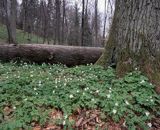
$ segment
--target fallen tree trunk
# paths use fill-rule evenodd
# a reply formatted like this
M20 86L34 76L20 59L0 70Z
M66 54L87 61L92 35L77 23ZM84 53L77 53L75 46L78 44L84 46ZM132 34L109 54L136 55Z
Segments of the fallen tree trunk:
M20 60L38 63L42 63L59 64L59 63L64 64L68 66L83 65L93 63L95 63L101 55L103 50L103 48L87 47L79 47L67 46L49 45L33 44L35 45L29 44L13 46L15 45L6 45L2 44L4 45L0 45L0 60L3 61L7 62L13 60Z

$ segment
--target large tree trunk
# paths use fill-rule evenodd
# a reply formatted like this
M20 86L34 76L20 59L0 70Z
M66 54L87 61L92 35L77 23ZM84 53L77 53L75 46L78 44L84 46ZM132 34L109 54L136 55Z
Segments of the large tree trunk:
M125 73L133 70L137 68L147 75L150 79L151 81L157 85L157 90L160 89L160 0L152 0L154 1L146 0L128 0L130 1L122 0L116 0L115 7L115 11L113 20L112 25L110 31L109 38L106 44L104 53L101 57L96 63L105 66L109 66L113 61L116 65L117 74L121 76L125 74Z
M46 63L55 64L59 63L67 65L67 66L84 65L96 62L102 53L103 49L102 48L86 47L80 47L66 46L42 45L37 45L39 44L33 45L26 44L24 45L19 45L15 46L11 45L0 45L0 60L4 61L19 60L23 60L29 62L27 61L38 63Z

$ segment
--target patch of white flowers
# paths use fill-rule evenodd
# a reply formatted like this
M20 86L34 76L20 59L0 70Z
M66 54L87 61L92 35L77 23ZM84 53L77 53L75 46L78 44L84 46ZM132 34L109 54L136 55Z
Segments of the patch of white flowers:
M89 90L89 87L88 87L84 89L85 91Z
M40 80L38 83L38 86L41 86L42 84L42 82Z

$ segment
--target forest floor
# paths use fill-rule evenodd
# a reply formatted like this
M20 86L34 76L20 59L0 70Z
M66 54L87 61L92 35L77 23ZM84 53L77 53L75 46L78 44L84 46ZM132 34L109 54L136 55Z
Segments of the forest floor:
M43 39L40 37L36 35L32 34L30 38L28 38L28 33L25 32L21 30L17 29L16 31L17 35L17 39L16 37L17 42L22 44L23 43L40 43L38 44L43 43ZM0 22L0 44L7 41L8 36L7 31L7 29L5 25L2 25Z
M134 72L126 74L123 78L118 79L115 74L115 70L111 68L105 69L99 66L90 65L84 66L78 66L70 68L60 65L50 65L44 64L40 65L23 63L0 63L0 130L26 129L27 130L31 129L36 130L70 130L74 129L81 130L107 130L133 130L137 128L140 129L145 130L149 129L156 130L160 129L160 95L157 95L154 89L154 85L151 84L146 77L141 74L136 68Z

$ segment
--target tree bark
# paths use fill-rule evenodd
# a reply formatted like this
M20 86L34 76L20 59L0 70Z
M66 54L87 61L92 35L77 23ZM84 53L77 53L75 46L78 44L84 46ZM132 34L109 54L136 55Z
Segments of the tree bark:
M55 40L58 45L60 42L61 37L60 39L61 31L61 1L59 0L55 0L56 12L56 20L55 18L56 22L55 33L56 37L55 35L56 40Z
M95 19L94 17L95 29L95 35L94 46L96 46L98 39L98 0L95 0L95 17L94 15Z
M15 0L7 0L6 3L7 1L6 6L7 4L6 9L6 15L7 13L6 19L6 23L8 34L8 42L10 43L17 44L16 39L16 12L17 8L16 10L17 1Z
M64 27L65 23L66 11L66 2L67 1L63 0L63 11L62 24L62 28L61 37L62 35L61 41L63 45L64 43L64 31L65 25Z
M160 1L158 0L149 1L147 0L132 0L128 1L124 0L116 0L115 7L115 11L111 28L108 40L105 46L105 50L103 54L99 60L96 63L104 66L108 66L112 63L114 62L116 66L117 74L122 77L125 73L133 70L137 68L147 75L152 82L156 84L157 88L157 92L158 90L160 93Z
M105 44L106 33L106 29L107 15L107 7L106 3L107 5L107 0L105 0L105 4L104 15L104 20L103 33L102 45L104 46Z
M81 44L83 47L84 43L84 29L85 15L85 0L82 0L82 17L81 30Z
M26 44L24 45L19 45L15 46L11 45L0 45L0 60L2 61L21 60L33 62L41 64L42 63L58 64L59 63L64 64L70 67L71 66L80 65L84 65L96 62L102 53L103 49L104 48L85 47L77 47L69 46L43 45L44 44L38 45L39 44L33 45Z

